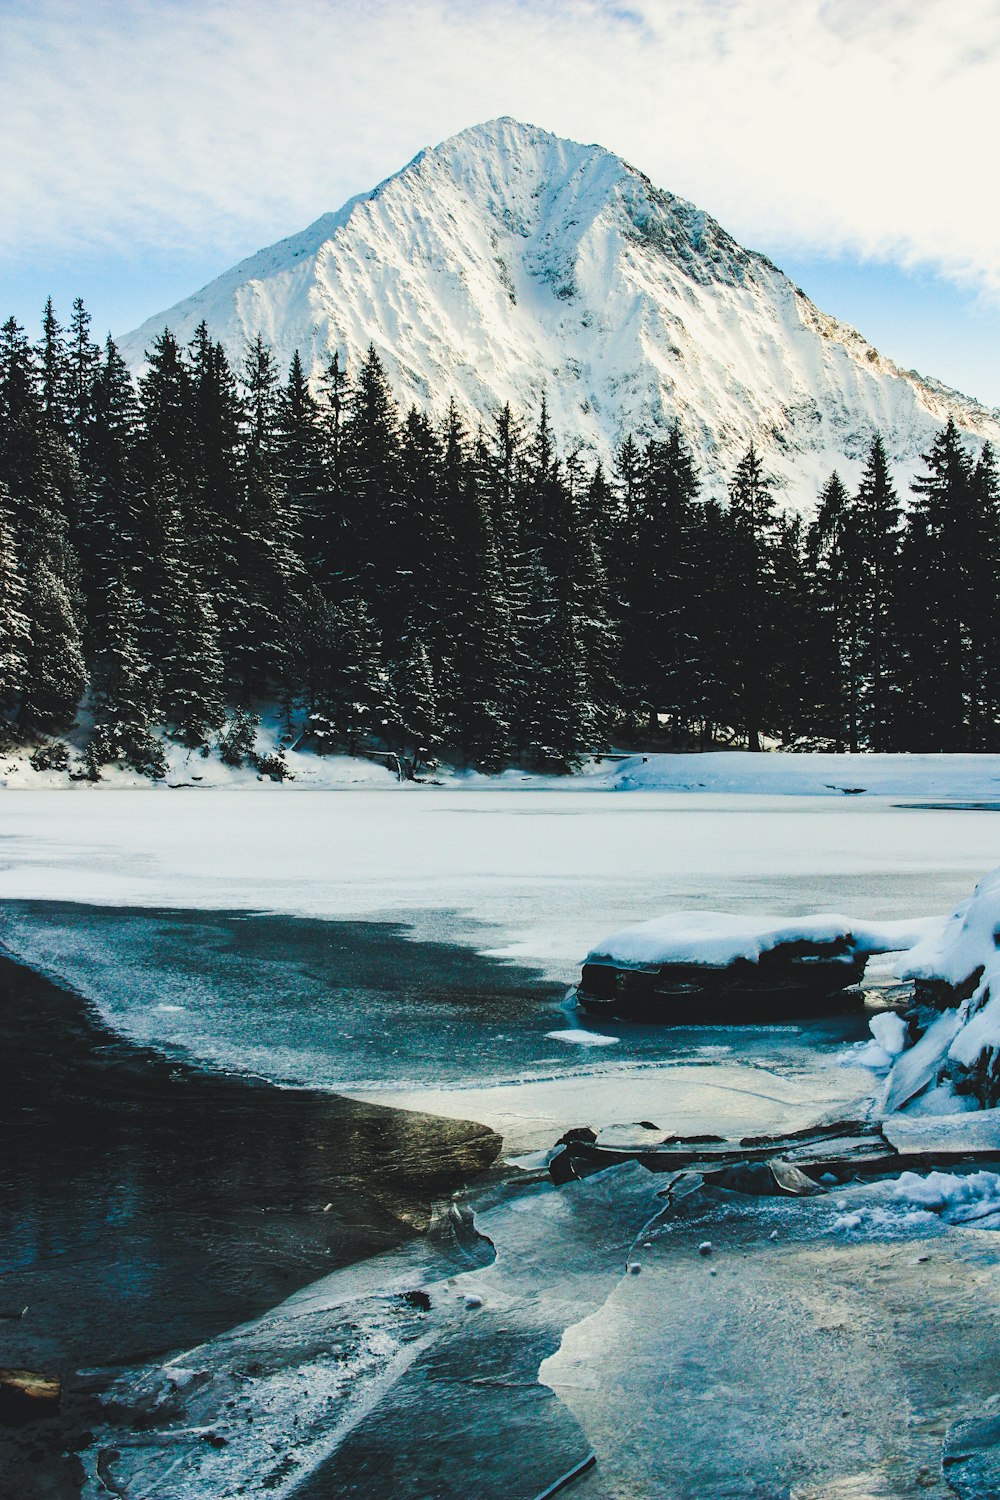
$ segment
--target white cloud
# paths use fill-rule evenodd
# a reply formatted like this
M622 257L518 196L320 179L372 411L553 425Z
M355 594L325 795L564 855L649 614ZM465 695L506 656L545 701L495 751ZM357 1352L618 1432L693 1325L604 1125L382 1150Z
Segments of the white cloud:
M156 0L0 0L0 249L9 265L80 246L92 251L174 247L234 255L296 229L402 165L416 150L476 121L504 113L620 151L662 185L692 198L750 244L758 241L925 263L1000 294L1000 222L990 170L1000 67L1000 10L994 0L628 0L620 5L588 0Z

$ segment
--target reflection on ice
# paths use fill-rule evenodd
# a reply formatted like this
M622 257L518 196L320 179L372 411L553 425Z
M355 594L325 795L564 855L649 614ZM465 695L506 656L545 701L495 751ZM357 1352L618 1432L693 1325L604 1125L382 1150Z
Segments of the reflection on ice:
M952 1494L940 1471L942 1440L949 1424L978 1409L995 1388L996 1323L1000 1310L1000 1237L972 1229L945 1229L931 1213L913 1213L893 1199L889 1184L848 1189L843 1212L831 1197L783 1200L705 1189L682 1198L643 1239L640 1276L622 1277L598 1312L573 1324L540 1373L587 1430L610 1494L645 1500L791 1495L804 1500L891 1500ZM858 1227L844 1232L835 1223L861 1210ZM713 1246L709 1257L697 1253L706 1240Z
M479 1242L447 1231L316 1284L264 1317L156 1368L124 1376L116 1386L118 1428L112 1420L91 1451L91 1497L103 1495L96 1464L102 1451L104 1474L144 1495L193 1500L206 1494L391 1495L397 1500L466 1493L470 1467L475 1471L475 1494L485 1500L532 1500L590 1459L590 1443L566 1409L538 1380L539 1363L556 1349L567 1324L599 1307L625 1269L632 1245L662 1208L654 1178L632 1165L559 1190L544 1182L501 1197L478 1216ZM492 1265L475 1248L495 1246ZM142 1433L128 1433L139 1413ZM445 1228L457 1217L453 1209L444 1214Z

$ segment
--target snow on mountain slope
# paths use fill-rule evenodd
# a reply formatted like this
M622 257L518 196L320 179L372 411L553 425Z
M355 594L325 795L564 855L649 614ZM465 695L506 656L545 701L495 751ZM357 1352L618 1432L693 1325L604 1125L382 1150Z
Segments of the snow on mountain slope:
M507 403L532 413L545 393L557 432L605 454L628 432L653 436L679 417L710 478L722 483L752 438L793 499L811 503L818 484L834 465L853 480L873 431L880 429L892 457L905 475L949 412L969 435L1000 440L1000 413L885 361L857 332L820 312L767 258L739 246L710 216L653 184L619 157L598 146L584 146L506 118L470 128L419 156L394 176L293 237L257 253L185 301L151 318L121 343L134 369L165 324L186 341L203 318L234 360L259 331L286 366L296 348L315 377L338 348L350 369L374 343L401 401L442 410L452 396L472 422Z

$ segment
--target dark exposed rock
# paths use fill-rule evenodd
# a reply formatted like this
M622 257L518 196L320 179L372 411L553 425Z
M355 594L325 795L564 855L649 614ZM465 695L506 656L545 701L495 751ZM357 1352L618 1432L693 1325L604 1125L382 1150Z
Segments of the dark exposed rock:
M965 980L958 984L953 984L939 978L915 978L914 983L914 997L917 1004L929 1006L939 1011L955 1007L973 994L980 984L983 974L983 968L980 964Z
M608 960L584 963L577 994L578 1003L589 1013L621 1015L640 1020L694 1022L756 1020L796 1013L826 1003L861 983L868 954L855 951L850 933L824 943L801 940L783 942L761 953L755 962L742 956L722 965L674 961L637 967Z
M777 1157L764 1162L738 1163L719 1170L704 1173L705 1181L722 1188L756 1196L808 1196L822 1193L824 1189L793 1164Z
M422 1312L426 1312L430 1311L431 1305L431 1299L429 1295L425 1290L419 1289L413 1289L403 1294L403 1299L408 1303Z

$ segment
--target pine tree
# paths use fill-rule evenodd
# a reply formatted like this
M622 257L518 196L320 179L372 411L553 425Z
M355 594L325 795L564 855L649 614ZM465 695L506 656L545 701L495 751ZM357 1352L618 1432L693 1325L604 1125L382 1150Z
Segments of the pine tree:
M452 535L441 494L443 453L441 439L427 416L412 408L404 421L400 446L399 477L399 507L405 530L403 548L408 567L403 576L410 609L404 628L404 638L411 639L418 634L442 662L448 654L449 616L449 597L453 582Z
M691 708L692 719L698 726L699 748L709 748L719 736L730 735L737 725L739 713L738 702L737 660L731 645L741 629L741 601L737 584L735 518L717 500L709 498L694 509L691 542L692 555L698 559L699 577L691 602L692 676L694 687Z
M289 633L294 655L294 674L303 694L308 727L305 733L315 749L322 754L331 752L336 746L336 727L334 720L336 711L338 658L340 647L341 613L316 583L307 583L295 604Z
M88 654L98 655L104 650L115 580L124 568L138 588L144 560L154 540L147 535L142 476L139 461L139 408L133 384L114 342L109 338L92 388L89 419L79 457L80 489L73 540L80 559L87 625L86 640Z
M157 461L168 466L182 484L192 484L196 464L194 420L194 394L192 372L170 330L166 328L146 352L146 366L139 382L142 423L147 450L156 456Z
M29 632L29 619L25 611L26 593L16 546L9 495L5 487L0 486L0 705L9 705L24 683Z
M812 692L808 659L804 646L807 638L810 612L809 581L805 564L804 524L799 516L781 517L774 553L774 580L775 638L782 646L775 664L773 714L780 738L785 745L791 745L798 739L808 721Z
M333 664L333 692L330 700L319 705L320 714L332 721L337 740L352 754L372 740L384 741L398 718L390 681L382 660L381 645L375 621L363 600L357 600L340 607L335 614L336 653Z
M838 474L832 473L821 493L816 517L809 530L807 548L811 578L812 724L825 737L830 737L837 751L848 749L853 753L860 748L863 682L862 678L861 639L863 612L863 556L857 509Z
M289 545L297 538L304 566L311 577L320 577L325 573L329 548L329 481L325 437L318 404L311 394L297 350L291 364L287 383L276 399L274 429L275 451L275 472L279 480L287 524Z
M971 680L970 749L995 751L1000 740L1000 613L996 585L996 572L1000 554L1000 484L992 445L986 442L971 476L971 484L977 541L970 558L967 585L969 592L969 645Z
M348 492L346 455L344 438L346 418L351 406L351 389L340 360L339 351L335 350L332 360L321 378L318 407L326 475L325 492L320 509L314 569L329 594L342 587L343 579L350 566L351 548L349 530L351 519Z
M409 758L412 775L423 768L433 766L442 744L436 687L430 657L426 646L415 633L407 631L402 655L391 673L393 697L399 720L392 733L398 749Z
M94 733L88 746L87 759L93 774L99 766L110 761L120 761L143 774L161 777L166 769L161 745L151 731L156 717L157 682L152 665L142 652L142 607L126 580L120 579L116 588L112 624L98 670L94 707Z
M749 750L760 752L762 733L772 727L780 656L789 644L780 641L776 627L774 567L776 545L780 530L773 491L752 444L735 471L729 494L733 527L732 586L737 606L734 630L729 645L735 669L738 692L737 712Z
M50 556L43 553L36 559L29 575L28 596L30 600L29 629L20 711L20 721L31 731L61 731L72 724L87 682L80 631L72 601L60 574L52 566Z
M92 415L93 388L100 366L100 350L90 337L91 320L81 298L74 300L65 353L65 393L69 438L78 455L84 448Z
M905 739L909 748L948 751L966 749L969 735L969 705L972 675L969 646L972 606L971 579L978 540L972 466L952 419L923 456L926 471L912 482L914 498L901 551L897 595L906 719Z
M46 302L42 317L42 337L36 349L41 379L42 409L53 430L64 436L68 426L68 397L69 383L68 354L64 330L58 322L51 297Z
M24 605L29 635L20 718L29 728L60 728L72 721L86 680L81 649L82 604L77 560L69 538L66 498L71 472L66 446L44 413L39 367L22 329L11 318L0 331L0 483L6 486L10 507L10 520L18 552L22 576L27 582Z
M509 698L506 667L507 613L499 558L490 513L484 472L486 460L485 444L480 441L473 455L455 408L450 408L443 437L439 480L440 550L437 576L439 636L435 665L438 670L437 687L446 737L458 747L465 761L492 770L506 763L510 752Z
M400 511L398 413L380 359L372 345L352 386L349 419L343 426L342 437L346 522L340 538L344 593L359 595L366 603L380 632L391 641L399 638L408 611L406 593L400 586L400 575L408 563L400 547L397 526Z
M866 685L866 698L863 711L866 743L874 751L887 750L893 737L894 697L898 666L898 643L896 639L894 602L896 597L902 517L901 507L891 477L882 437L877 433L873 439L856 499L857 522L860 534L861 561L860 640L863 674Z
M164 720L182 744L194 747L205 745L211 730L218 729L225 717L223 690L225 667L219 644L218 625L210 602L189 578L187 591L176 601L174 632L161 666L161 701Z
M658 732L661 714L670 717L674 741L682 739L689 725L694 688L692 677L693 645L690 629L697 565L691 546L693 510L700 489L694 459L677 423L665 441L650 441L636 468L633 455L624 448L619 461L629 466L622 498L625 521L617 551L617 592L621 602L623 652L621 674L632 714L653 732Z

